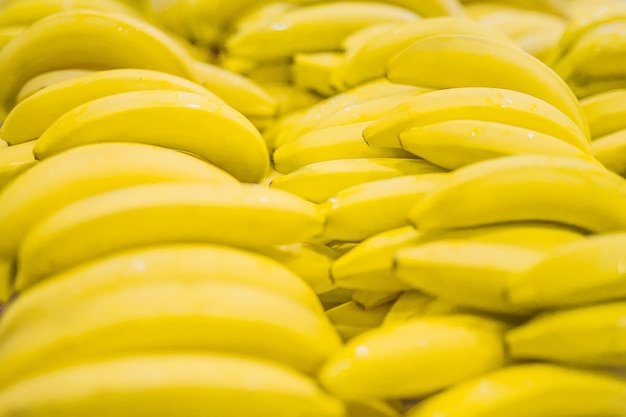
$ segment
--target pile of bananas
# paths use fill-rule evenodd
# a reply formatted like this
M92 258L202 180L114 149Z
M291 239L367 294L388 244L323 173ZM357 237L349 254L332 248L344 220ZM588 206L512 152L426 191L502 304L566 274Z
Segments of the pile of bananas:
M626 2L622 0L365 0L343 1L291 0L1 0L0 15L0 306L0 417L495 417L626 417L626 114Z

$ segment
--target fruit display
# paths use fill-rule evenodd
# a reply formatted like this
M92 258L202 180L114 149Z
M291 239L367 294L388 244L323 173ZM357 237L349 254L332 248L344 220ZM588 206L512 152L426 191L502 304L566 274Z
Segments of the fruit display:
M0 0L0 417L496 417L626 417L626 0Z

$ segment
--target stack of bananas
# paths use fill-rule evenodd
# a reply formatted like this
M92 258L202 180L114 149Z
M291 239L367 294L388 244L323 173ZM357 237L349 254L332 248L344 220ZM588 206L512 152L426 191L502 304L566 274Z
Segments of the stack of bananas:
M624 0L361 0L357 1L275 0L5 0L0 5L0 301L7 304L0 318L0 417L209 417L626 417L626 252L626 101L623 30L626 8Z

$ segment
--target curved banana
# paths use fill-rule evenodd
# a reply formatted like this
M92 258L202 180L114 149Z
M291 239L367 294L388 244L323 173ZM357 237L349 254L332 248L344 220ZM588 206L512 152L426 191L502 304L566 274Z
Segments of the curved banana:
M371 122L367 121L316 129L288 142L275 150L272 156L274 167L279 173L288 174L307 165L319 162L341 159L362 158L411 158L412 154L402 149L394 148L386 148L369 146L363 141L362 132Z
M230 247L206 244L173 244L134 249L120 252L88 262L56 275L35 287L18 287L14 289L20 292L19 301L12 303L3 316L0 331L4 338L43 317L52 315L68 306L82 303L84 298L130 286L158 283L179 283L192 285L206 283L235 283L274 292L298 302L315 312L323 313L320 302L306 282L278 262L261 255Z
M63 82L78 77L96 72L92 70L74 69L66 69L62 70L56 70L45 72L35 76L24 84L18 93L15 101L18 103L43 89L44 89L57 83Z
M125 15L85 10L76 10L54 14L35 23L0 51L0 77L3 81L0 85L0 121L4 119L15 103L17 94L25 82L37 75L51 70L73 68L83 69L98 68L102 69L125 68L136 68L151 69L193 79L194 75L190 56L180 45L158 29L141 20Z
M126 92L150 90L170 90L176 92L186 92L206 96L215 101L222 101L215 94L199 85L186 79L158 71L131 69L115 69L102 71L92 72L63 81L58 82L31 95L18 103L10 112L0 128L0 135L13 145L19 143L37 138L58 119L66 113L90 101L109 96Z
M211 64L199 61L194 61L194 68L198 82L225 101L229 105L246 116L257 117L271 117L275 115L277 111L277 105L276 100L261 87L249 79L243 76Z
M165 90L150 90L122 93L90 101L71 110L55 121L38 139L34 151L38 159L44 159L67 149L93 143L124 141L143 143L182 150L199 156L223 169L243 182L257 182L263 179L269 168L269 158L267 149L259 132L245 117L230 107L205 95Z
M141 144L127 143L105 143L84 146L67 151L45 160L32 168L16 179L0 192L0 222L3 231L0 243L0 258L12 259L16 255L19 244L35 223L67 205L104 192L136 185L165 182L192 182L238 184L235 179L223 171L194 157L173 150Z
M315 52L340 50L342 42L349 35L363 28L375 24L418 20L419 16L406 9L388 4L342 1L301 7L286 11L258 24L246 26L233 34L226 42L226 50L232 55L266 60L275 58L288 57L301 52Z
M408 225L407 214L414 205L426 195L447 182L448 173L433 173L404 176L363 183L340 191L322 205L326 215L326 224L322 237L327 239L358 242L376 234Z
M5 417L16 414L37 415L52 415L59 417L86 415L93 417L106 417L112 414L121 417L132 417L138 413L168 417L180 416L181 412L187 417L200 417L205 415L264 417L268 415L279 417L310 414L321 417L340 417L344 416L342 404L321 390L313 380L284 367L251 358L210 353L146 353L136 356L124 356L68 366L44 373L13 384L0 393L0 416Z
M401 133L399 139L402 148L441 167L452 170L481 161L506 156L522 154L549 155L562 156L591 160L590 154L556 137L528 129L495 122L490 122L475 120L452 120L443 122L412 128Z
M465 380L502 367L506 361L502 338L506 327L501 323L484 318L460 315L426 318L418 318L394 325L387 325L367 332L350 341L327 360L319 372L319 380L330 392L340 397L355 398L404 398L421 397Z
M483 417L497 415L505 415L509 417L552 417L556 414L579 416L593 415L597 416L618 417L626 413L626 403L622 400L626 395L626 380L611 374L587 370L563 367L549 364L522 364L501 369L484 376L465 382L421 402L406 413L406 417L430 417L434 415L444 415L448 417Z
M388 303L369 309L364 309L352 300L327 310L326 313L329 319L334 326L344 342L348 341L359 335L377 327L381 325L392 304Z
M27 286L48 276L83 262L124 249L148 245L183 242L207 242L246 247L295 243L308 240L322 232L324 220L322 212L314 205L288 193L252 185L219 184L161 183L122 188L83 199L64 207L44 219L32 228L22 242L18 256L18 273L15 286ZM89 236L88 240L76 239L76 236Z
M437 17L404 23L398 23L364 43L357 48L348 49L342 64L338 70L338 76L343 84L347 86L355 86L367 81L385 76L387 62L395 55L416 41L435 35L448 34L462 34L491 37L507 42L512 42L498 32L488 27L479 24L468 18L456 16Z
M25 171L37 164L33 151L35 145L35 141L27 142L18 145L6 147L0 149L0 190L8 184L13 179Z
M586 116L589 126L592 139L596 139L626 128L626 121L624 116L626 115L626 88L611 90L596 94L581 100L581 105Z
M545 221L561 223L590 231L603 232L623 229L626 225L626 180L598 164L572 158L537 155L517 155L479 162L459 169L453 172L448 183L427 196L410 211L409 218L414 225L424 230L441 230L516 221Z
M524 359L542 360L579 366L620 367L624 366L626 359L626 332L623 327L623 323L626 318L626 303L622 301L540 314L524 324L509 331L506 336L506 341L509 351L513 358Z
M483 87L460 87L427 92L393 109L365 129L363 135L366 141L372 146L399 147L399 137L402 132L415 127L462 119L495 122L532 130L560 139L582 150L589 151L589 139L581 129L567 116L549 103L527 94L507 89Z
M620 266L625 260L623 248L626 243L626 234L622 233L593 236L556 247L546 258L511 279L507 286L507 297L512 304L527 308L537 308L570 307L583 304L596 303L626 297L626 291Z
M591 149L593 156L608 169L622 176L626 176L626 127L623 129L615 132L598 138L592 142Z
M521 92L534 96L551 104L572 119L588 137L588 129L583 112L575 95L565 82L547 65L518 48L497 40L484 37L465 35L437 35L415 42L391 59L387 67L387 77L393 82L404 83L427 88L478 87L489 87L502 88Z
M429 162L418 159L394 158L356 158L354 159L342 159L319 162L304 166L286 175L276 178L271 182L270 187L287 191L315 203L322 203L346 188L373 181L401 176L443 172L443 169Z
M294 56L291 71L292 69L293 84L296 86L305 90L310 90L325 97L331 96L335 94L336 90L332 82L332 75L335 70L343 60L343 54L335 52L321 52L319 53L299 53Z

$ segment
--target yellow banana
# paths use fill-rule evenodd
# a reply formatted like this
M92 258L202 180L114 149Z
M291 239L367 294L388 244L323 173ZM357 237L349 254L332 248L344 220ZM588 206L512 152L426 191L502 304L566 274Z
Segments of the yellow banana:
M272 156L274 167L280 173L287 174L305 166L318 162L341 159L362 158L411 158L412 154L402 149L394 148L386 148L369 146L363 141L362 132L371 122L359 122L325 128L316 129L288 142L275 150Z
M232 35L226 43L226 49L230 55L262 59L288 57L301 52L339 51L342 42L347 36L369 25L390 22L412 21L419 19L417 15L406 9L392 5L363 2L333 2L307 6L286 11L265 21L261 21L254 25L248 25ZM350 15L350 19L344 18Z
M18 103L43 89L58 83L95 72L94 70L72 69L65 69L63 70L57 70L45 72L35 76L26 82L17 94L16 101Z
M225 101L229 105L246 116L257 117L271 117L275 115L277 111L277 104L275 99L261 87L254 82L243 76L211 64L198 61L194 61L194 68L198 82Z
M623 119L626 114L626 89L618 89L604 92L591 96L581 100L581 105L585 113L589 126L592 139L596 139L626 128L626 121Z
M478 120L488 122L495 122L532 130L558 138L582 150L589 150L589 139L581 129L568 117L549 103L527 94L507 89L482 87L461 87L427 92L393 109L365 129L363 135L366 141L372 146L399 146L399 137L402 132L411 128L443 122L458 120Z
M454 315L437 317L412 319L402 323L384 326L367 332L352 340L328 359L319 372L319 381L332 393L343 398L403 398L420 397L499 368L506 362L502 338L506 327L502 323L468 315Z
M508 417L552 417L556 415L621 417L626 411L626 403L622 400L626 395L626 380L611 374L547 364L524 364L505 368L463 383L423 401L407 412L405 417L429 417L436 415L451 417L484 417L504 414Z
M15 39L0 52L0 79L4 80L0 85L0 121L4 119L15 103L17 94L26 81L44 72L59 69L77 68L91 69L136 68L151 69L193 79L194 75L190 56L178 43L156 28L141 20L125 15L85 10L74 10L55 14L36 22Z
M625 151L626 145L626 127L623 129L615 132L598 138L592 142L591 149L593 156L608 169L622 176L626 176L626 155Z
M321 210L312 204L280 190L272 190L253 185L161 183L123 188L80 200L61 209L41 221L30 230L21 244L18 256L18 274L15 286L25 286L80 263L124 249L154 244L185 242L209 242L247 247L295 243L308 240L322 232L324 220ZM88 240L76 239L76 236L89 236Z
M626 180L598 164L572 158L537 155L517 155L479 162L459 169L452 173L449 182L427 196L410 211L409 218L419 229L432 230L457 228L516 221L549 221L573 226L589 231L604 232L626 228Z
M344 417L342 404L321 390L313 380L289 369L257 359L211 353L150 353L136 356L125 356L69 366L35 376L12 385L0 393L0 416L7 417L17 414L36 416L53 415L57 417L70 417L78 415L132 417L141 414L174 417L184 414L188 417L200 417L209 414L224 417L265 417L269 415L280 417L309 414L321 417Z
M342 159L319 162L304 166L288 174L274 179L269 186L273 188L287 191L315 203L321 203L347 188L368 182L401 176L443 172L443 169L429 162L418 159L394 158L356 158L354 159Z
M426 195L446 182L448 175L443 173L402 176L365 183L341 190L322 205L326 215L326 226L323 234L324 238L348 241L361 241L369 237L385 231L408 225L407 215L411 208Z
M331 79L332 73L338 66L342 62L343 54L335 52L320 52L318 53L299 53L294 56L292 65L293 83L296 86L305 90L310 90L321 95L326 97L334 95L336 91L332 84Z
M484 37L465 35L437 35L415 42L392 58L388 63L387 76L392 82L404 83L427 88L477 87L490 87L514 90L534 96L551 104L572 119L584 133L588 136L588 127L578 100L566 83L547 65L516 47L497 40Z
M522 325L511 330L506 336L507 345L513 358L541 360L570 364L577 366L624 367L626 363L626 332L623 325L626 315L626 304L622 301L540 314Z
M624 261L623 247L626 242L626 234L622 233L593 236L559 246L552 250L547 257L532 267L515 276L508 282L507 297L511 303L527 308L540 308L567 307L622 298L626 296L626 286L623 281L621 266Z
M223 171L194 157L172 150L147 145L128 143L104 143L79 147L59 154L38 164L10 183L0 194L0 224L2 224L3 237L0 243L0 258L11 259L15 257L19 244L35 223L62 208L79 200L105 192L134 185L165 182L192 182L238 184L235 179Z
M36 164L37 164L33 151L35 145L34 141L32 141L13 146L5 147L0 149L0 190L8 184L13 179Z
M522 154L551 155L571 157L591 160L589 153L558 138L530 129L513 126L501 123L476 120L452 120L423 126L412 128L401 133L399 139L402 148L441 167L452 170L481 161L506 156Z
M149 144L182 150L199 156L223 169L242 181L257 182L263 179L269 168L268 152L260 134L245 117L230 107L205 95L165 90L152 90L122 93L90 101L71 110L55 121L38 139L34 151L38 159L44 159L62 151L78 146L100 142L113 142L122 140Z
M170 90L176 92L187 92L206 96L215 101L222 101L216 95L199 85L183 78L160 72L148 70L120 69L93 72L64 81L58 82L31 95L16 105L7 116L0 129L0 135L13 145L19 143L37 138L61 116L79 106L97 99L126 92L150 90Z
M338 76L343 84L347 86L355 86L367 81L385 76L387 62L395 55L416 41L431 36L443 34L463 34L490 37L510 42L500 33L464 17L451 16L449 17L437 17L404 23L398 23L364 43L357 48L348 49L343 62L338 70Z

